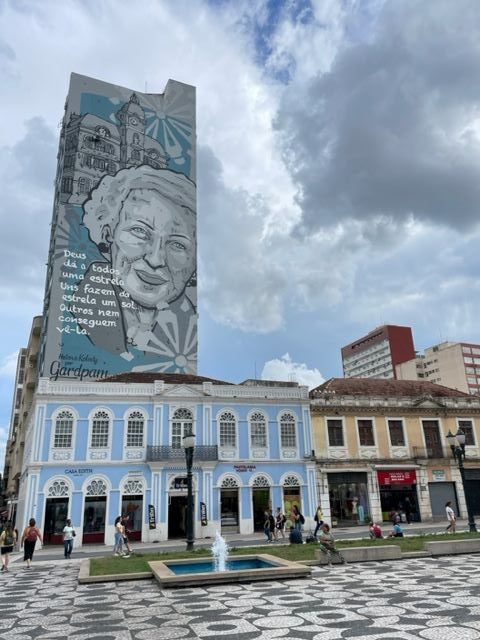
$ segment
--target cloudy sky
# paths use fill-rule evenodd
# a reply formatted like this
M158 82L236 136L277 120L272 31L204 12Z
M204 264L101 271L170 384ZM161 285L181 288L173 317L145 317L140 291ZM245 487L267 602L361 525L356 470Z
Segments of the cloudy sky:
M480 132L480 4L475 0L169 0L0 0L0 187L0 442L8 427L16 351L27 342L32 315L41 313L59 126L71 71L143 91L162 92L168 77L197 86L199 230L200 373L233 381L260 375L296 379L312 387L327 377L341 375L340 346L383 323L412 325L418 350L446 339L480 342L479 250Z

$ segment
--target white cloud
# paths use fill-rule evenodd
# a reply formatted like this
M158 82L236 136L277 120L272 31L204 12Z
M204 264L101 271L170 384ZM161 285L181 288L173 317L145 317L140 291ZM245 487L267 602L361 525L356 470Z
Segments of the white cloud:
M18 351L9 354L3 358L0 362L0 377L6 377L13 378L16 373L17 362L18 356Z
M265 363L261 374L261 379L266 380L291 381L297 382L301 385L304 385L311 389L323 383L325 379L317 368L309 369L305 363L295 363L287 352L282 357L270 360Z

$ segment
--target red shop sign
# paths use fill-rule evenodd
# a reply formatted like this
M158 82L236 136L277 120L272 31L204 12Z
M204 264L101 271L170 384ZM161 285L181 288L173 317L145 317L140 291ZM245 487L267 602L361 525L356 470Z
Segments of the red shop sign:
M416 484L416 470L395 470L393 471L378 471L378 479L380 485L394 485L396 484L407 485Z

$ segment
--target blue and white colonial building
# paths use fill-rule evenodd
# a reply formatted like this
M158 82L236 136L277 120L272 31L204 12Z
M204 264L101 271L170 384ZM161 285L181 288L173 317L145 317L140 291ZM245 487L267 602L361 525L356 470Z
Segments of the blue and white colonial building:
M289 515L293 505L298 504L306 519L306 526L312 526L317 500L308 389L295 384L255 381L233 384L191 375L130 373L105 381L86 382L40 379L33 402L26 435L23 473L21 478L17 527L21 527L33 516L43 531L46 542L60 542L65 519L70 517L77 532L76 544L97 543L113 544L114 518L123 513L128 514L132 538L148 542L185 537L186 503L187 491L185 453L182 444L182 437L192 429L196 438L193 468L196 539L211 536L217 531L247 534L263 530L264 509L280 507Z

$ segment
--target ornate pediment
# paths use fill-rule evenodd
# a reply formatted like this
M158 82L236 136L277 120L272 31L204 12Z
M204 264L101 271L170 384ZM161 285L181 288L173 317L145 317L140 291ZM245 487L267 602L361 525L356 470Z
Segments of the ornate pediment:
M412 402L412 406L416 407L431 408L437 409L440 408L445 409L446 407L445 403L439 398L436 398L432 396L427 395L421 397L417 399Z
M188 385L181 385L181 384L165 390L162 395L165 397L197 398L204 397L205 395L203 391Z

